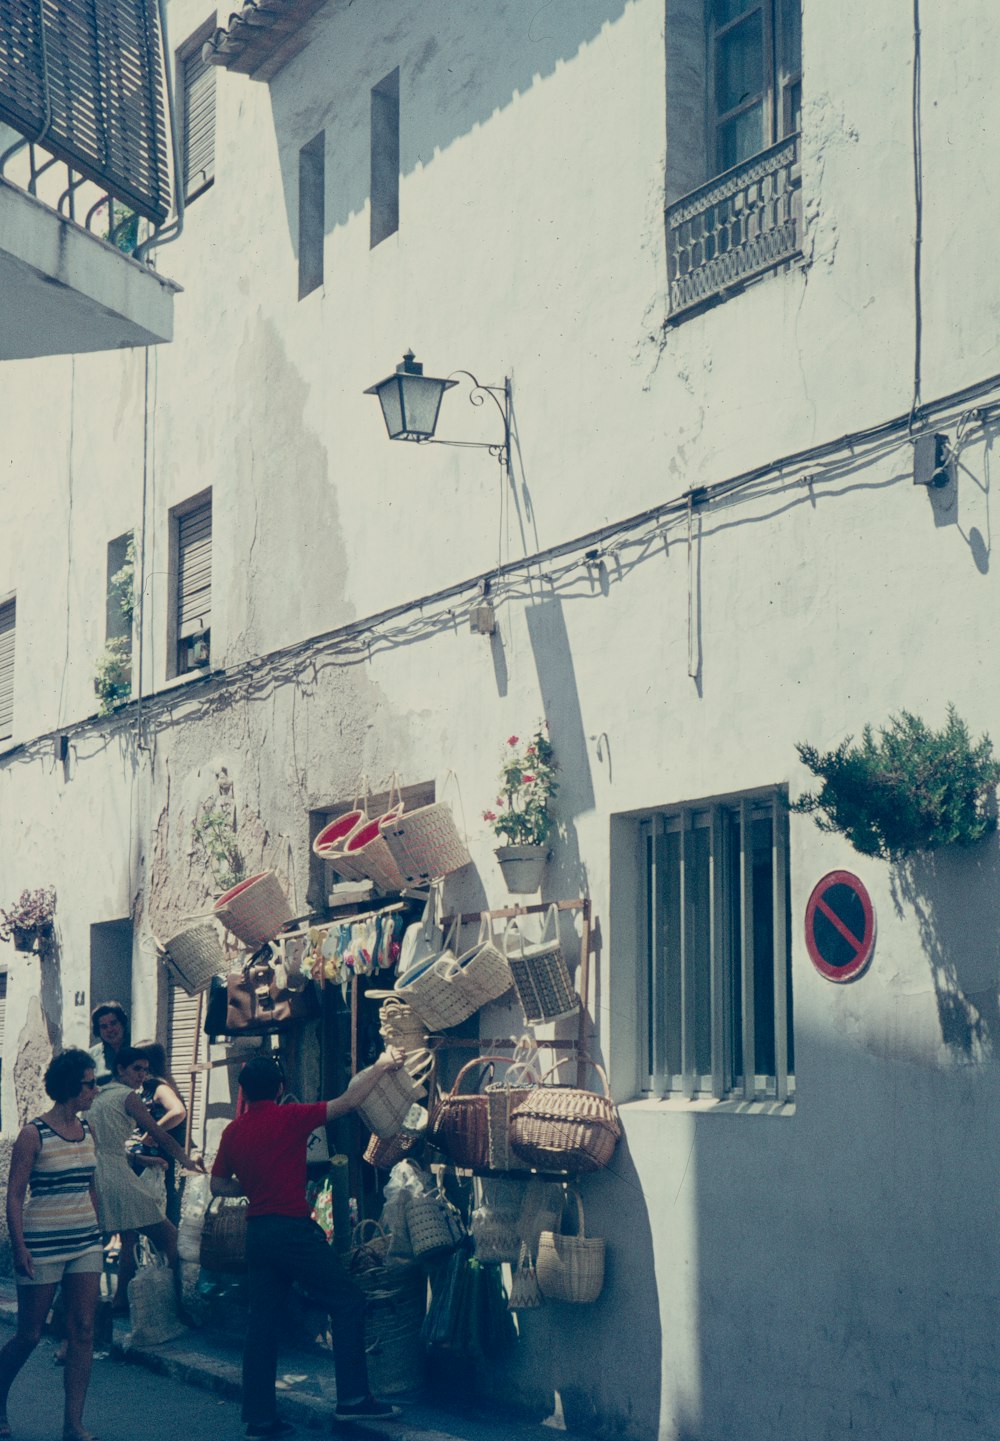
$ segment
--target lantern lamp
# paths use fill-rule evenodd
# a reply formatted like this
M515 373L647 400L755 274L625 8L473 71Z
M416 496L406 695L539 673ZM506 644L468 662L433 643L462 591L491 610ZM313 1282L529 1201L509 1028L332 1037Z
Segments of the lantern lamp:
M432 439L436 428L441 401L445 391L458 383L453 380L424 376L422 364L416 361L413 351L407 351L394 373L367 389L364 393L377 395L390 439L420 442Z

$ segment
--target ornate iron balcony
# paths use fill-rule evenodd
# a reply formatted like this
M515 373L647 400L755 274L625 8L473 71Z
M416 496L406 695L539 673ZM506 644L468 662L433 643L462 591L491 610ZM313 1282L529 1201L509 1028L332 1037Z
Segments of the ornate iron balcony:
M717 177L668 207L666 212L671 320L721 296L800 254L802 225L800 160L800 136L795 134Z

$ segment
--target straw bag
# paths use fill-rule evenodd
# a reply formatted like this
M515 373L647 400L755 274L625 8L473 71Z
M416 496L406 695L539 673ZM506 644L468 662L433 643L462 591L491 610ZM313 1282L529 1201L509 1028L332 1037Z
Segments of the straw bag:
M484 1093L459 1094L459 1087L466 1073L476 1067L488 1066L507 1058L496 1056L488 1056L473 1059L465 1064L458 1072L450 1092L441 1097L434 1108L429 1125L428 1136L432 1143L445 1153L456 1165L473 1169L485 1169L488 1164L488 1098Z
M397 1135L383 1139L373 1133L363 1154L363 1159L376 1169L391 1170L398 1162L407 1158L422 1141L422 1135L400 1131Z
M166 1258L148 1242L136 1246L137 1271L127 1288L131 1322L130 1347L143 1347L160 1345L179 1337L186 1329L178 1314L173 1271Z
M426 1094L425 1080L432 1066L432 1059L429 1050L409 1053L403 1067L393 1071L386 1071L381 1074L375 1086L358 1109L361 1120L373 1134L383 1139L395 1137L403 1128L403 1123L412 1106Z
M475 1246L476 1259L484 1263L518 1263L522 1238L519 1223L523 1185L500 1180L476 1183L480 1201L472 1213L470 1230Z
M561 1229L541 1232L536 1267L538 1285L545 1299L582 1304L593 1302L599 1296L603 1286L605 1262L605 1240L586 1236L582 1201L578 1193L573 1191L577 1214L577 1235L567 1235Z
M460 837L449 803L441 801L383 820L381 830L405 884L412 885L443 877L471 863L471 858L466 842Z
M530 1164L515 1153L510 1145L509 1132L511 1115L516 1107L539 1082L540 1076L536 1068L537 1051L530 1036L524 1035L517 1044L511 1064L502 1079L486 1086L488 1130L488 1167L495 1171L530 1170Z
M200 1247L200 1264L205 1269L230 1274L242 1274L246 1268L246 1240L248 1203L241 1200L215 1197L209 1204L203 1220ZM218 1201L218 1209L213 1209Z
M313 841L312 846L313 853L322 859L332 859L336 852L342 849L353 832L358 826L366 823L368 818L364 809L356 802L354 808L339 816L322 828Z
M526 1244L521 1242L516 1268L513 1272L509 1294L508 1309L514 1311L538 1308L542 1303L542 1296L539 1289L535 1267Z
M439 1189L409 1198L406 1205L406 1224L413 1256L427 1261L453 1250L463 1239L466 1233L459 1212Z
M427 1307L427 1278L420 1268L412 1265L369 1274L379 1277L373 1286L366 1288L365 1345L369 1381L373 1390L380 1396L393 1396L419 1389L423 1381L423 1348L420 1335Z
M481 917L479 938L476 944L455 960L460 972L455 981L475 1010L505 994L513 984L513 977L505 956L497 947L493 939L491 923L488 914L484 912Z
M479 1007L457 981L461 971L456 962L453 947L458 925L456 917L444 949L439 955L419 964L397 979L394 988L397 995L409 1003L430 1029L437 1030L450 1028L463 1022Z
M582 1172L600 1169L609 1163L623 1131L617 1109L611 1098L606 1075L600 1064L590 1061L603 1086L604 1095L573 1087L545 1084L546 1080L568 1061L591 1060L580 1052L579 1057L565 1058L547 1071L538 1086L519 1102L510 1119L509 1136L511 1146L518 1155L540 1170L566 1170Z
M338 872L349 879L370 879L382 891L397 891L403 888L403 879L380 828L383 824L392 821L402 814L403 804L399 797L398 786L390 789L388 806L385 812L358 824L335 851L326 853L326 859L330 860ZM397 799L393 805L393 793Z
M504 934L504 950L527 1024L533 1025L554 1021L576 1013L580 1003L569 975L559 939L557 907L549 906L542 929L542 938L538 944L526 946L515 921L509 922ZM544 935L551 925L552 935L548 940Z
M212 979L225 969L225 959L217 929L212 924L203 924L182 930L163 943L157 939L156 944L163 953L171 974L188 996L194 995L210 986Z
M406 1053L426 1047L427 1035L427 1025L409 1004L391 996L382 1003L379 1014L379 1031L386 1044Z
M438 957L444 946L444 936L440 923L443 883L431 882L428 897L421 919L408 925L402 938L397 966L397 977L401 977L423 962Z
M292 917L291 908L274 872L266 871L241 882L228 890L214 903L214 914L251 951L255 951L267 942L272 941Z

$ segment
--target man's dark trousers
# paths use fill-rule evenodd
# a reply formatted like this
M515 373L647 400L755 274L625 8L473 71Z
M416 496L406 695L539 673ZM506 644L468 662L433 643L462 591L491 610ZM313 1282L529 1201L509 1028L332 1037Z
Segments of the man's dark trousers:
M253 1426L268 1425L275 1417L278 1344L284 1309L283 1304L294 1282L330 1314L338 1401L351 1402L368 1396L368 1382L364 1340L364 1295L350 1278L318 1225L310 1219L267 1215L249 1218L247 1226L247 1250L249 1317L243 1360L243 1421Z

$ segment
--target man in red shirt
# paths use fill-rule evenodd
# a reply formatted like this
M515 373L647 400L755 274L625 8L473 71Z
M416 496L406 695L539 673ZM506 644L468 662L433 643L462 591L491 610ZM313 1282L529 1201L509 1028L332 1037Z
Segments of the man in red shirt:
M358 1109L384 1072L401 1067L404 1058L390 1048L374 1065L356 1075L341 1096L327 1103L278 1105L284 1087L281 1068L271 1056L255 1056L244 1065L238 1078L248 1109L225 1128L211 1173L211 1192L218 1196L248 1195L247 1256L249 1313L243 1360L243 1417L250 1437L279 1437L295 1429L276 1417L275 1383L281 1307L294 1281L321 1303L331 1316L337 1394L336 1419L391 1419L399 1409L371 1397L364 1347L364 1295L348 1276L320 1227L310 1219L306 1198L306 1140L315 1128Z

